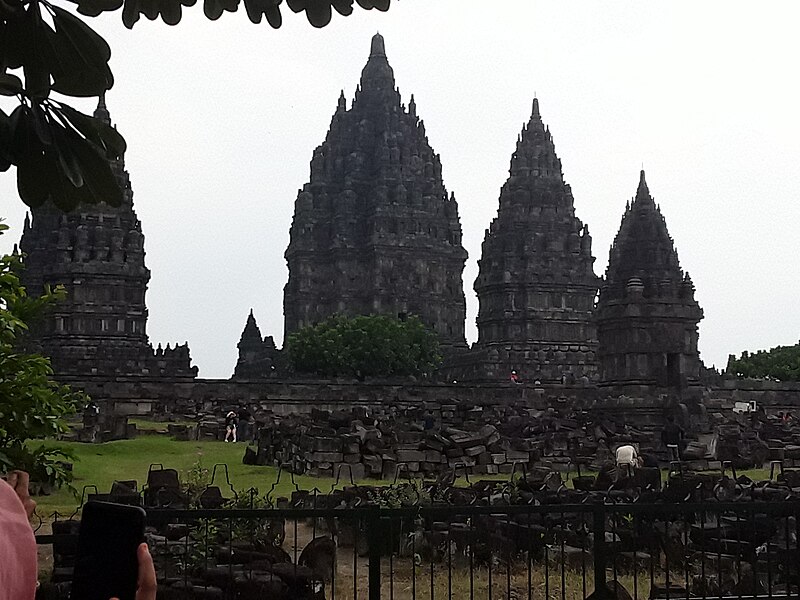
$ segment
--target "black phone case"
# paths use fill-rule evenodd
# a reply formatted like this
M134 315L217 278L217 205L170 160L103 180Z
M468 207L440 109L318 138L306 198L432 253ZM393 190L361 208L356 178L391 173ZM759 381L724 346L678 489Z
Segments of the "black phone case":
M144 541L145 511L140 507L93 501L84 506L79 533L78 548L71 591L71 600L108 600L113 597L122 600L135 600L138 572L137 547Z

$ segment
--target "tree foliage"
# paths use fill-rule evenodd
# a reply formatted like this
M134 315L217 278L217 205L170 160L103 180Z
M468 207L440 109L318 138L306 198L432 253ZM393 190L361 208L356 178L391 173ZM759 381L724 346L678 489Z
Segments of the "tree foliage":
M793 346L777 346L769 350L760 350L751 354L744 350L738 360L734 354L729 356L727 372L739 377L763 379L774 379L782 381L800 381L800 343Z
M77 16L48 0L0 0L0 95L16 97L18 105L9 115L0 108L0 173L16 166L18 192L25 205L36 207L49 200L63 210L70 210L81 204L105 203L115 207L122 201L122 192L108 162L119 158L125 152L125 141L118 132L100 119L83 113L50 97L52 92L72 97L99 97L113 86L114 80L109 64L111 50L105 40ZM175 25L181 20L182 6L193 6L197 0L69 0L81 15L93 16L122 8L122 21L130 29L142 15L152 20L161 17L164 22ZM312 26L323 27L330 22L333 10L345 16L353 12L353 0L287 0L288 7L295 13L304 12ZM281 27L281 0L242 0L251 22L259 23L263 16L272 27ZM204 12L209 19L218 19L224 11L236 12L241 0L203 0ZM389 10L390 0L356 0L363 9Z
M62 451L37 444L33 440L55 437L67 431L66 417L73 414L84 401L85 396L53 381L50 360L40 355L26 353L19 349L19 342L31 323L51 304L64 296L64 289L49 290L41 297L29 297L18 279L21 266L20 257L16 255L0 256L0 470L21 469L28 471L33 480L59 485L71 480L71 474L60 461L69 456ZM0 234L7 229L7 225L0 224Z
M322 376L347 376L352 377L423 376L431 374L440 364L442 359L436 335L415 316L404 319L376 315L349 317L335 315L315 326L304 328L288 337L286 344L290 365L296 372L314 374Z

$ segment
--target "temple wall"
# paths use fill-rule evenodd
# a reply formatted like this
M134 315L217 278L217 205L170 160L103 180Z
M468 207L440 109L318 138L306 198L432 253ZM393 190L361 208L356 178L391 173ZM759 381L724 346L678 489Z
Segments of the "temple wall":
M163 414L189 414L219 410L245 403L259 404L280 414L310 412L312 408L323 409L349 408L354 405L403 404L437 403L442 404L478 404L523 403L542 410L557 401L586 407L596 399L597 390L590 387L515 385L511 383L459 385L437 383L361 382L326 380L271 380L247 382L227 380L202 379L178 381L154 377L96 379L84 387L63 377L62 381L83 389L100 405L113 405L116 411L132 415Z
M313 409L347 409L355 405L372 406L389 403L397 405L432 404L522 404L538 409L564 404L602 410L612 419L618 417L642 426L655 426L663 416L665 409L681 401L645 389L620 391L577 386L514 384L509 382L466 384L337 381L333 380L271 380L247 382L209 379L181 380L153 377L122 378L96 378L86 386L62 377L63 382L85 390L100 406L111 406L115 412L128 415L162 415L177 416L220 411L242 404L257 404L278 414L307 413ZM723 379L719 384L705 389L702 400L705 412L727 412L733 409L734 403L754 401L771 413L781 411L800 411L800 383Z
M800 411L800 382L782 382L766 380L744 379L723 378L719 383L706 392L704 402L709 411L723 411L732 410L734 403L755 401L759 407L763 407L768 413L784 411Z

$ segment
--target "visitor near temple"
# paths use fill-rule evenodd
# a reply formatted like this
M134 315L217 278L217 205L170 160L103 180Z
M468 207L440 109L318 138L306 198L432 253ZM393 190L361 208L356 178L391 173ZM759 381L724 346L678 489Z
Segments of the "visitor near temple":
M238 418L237 413L233 411L229 411L227 414L225 419L226 433L224 441L227 442L232 441L233 443L237 442L237 434Z

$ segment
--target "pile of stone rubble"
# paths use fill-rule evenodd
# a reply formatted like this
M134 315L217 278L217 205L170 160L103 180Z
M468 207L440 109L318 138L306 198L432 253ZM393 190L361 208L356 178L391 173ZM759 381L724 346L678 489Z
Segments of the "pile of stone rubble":
M390 479L403 472L435 475L465 466L474 474L510 473L517 468L546 464L560 470L578 466L594 467L611 458L610 445L628 441L638 443L642 452L661 453L652 435L598 420L587 412L558 408L539 410L520 405L466 406L462 405L430 404L431 405L386 408L376 413L363 408L334 412L315 410L305 415L274 416L259 428L257 448L247 448L244 459L247 464L282 465L293 472L317 476L351 475L355 481L370 477Z

